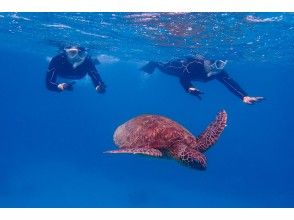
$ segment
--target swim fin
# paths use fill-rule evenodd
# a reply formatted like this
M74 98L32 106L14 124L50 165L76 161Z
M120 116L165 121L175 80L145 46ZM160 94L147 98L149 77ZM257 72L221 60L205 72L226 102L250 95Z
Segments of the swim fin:
M152 74L157 66L158 66L158 63L153 61L150 61L149 63L144 66L139 70L141 70L149 74Z

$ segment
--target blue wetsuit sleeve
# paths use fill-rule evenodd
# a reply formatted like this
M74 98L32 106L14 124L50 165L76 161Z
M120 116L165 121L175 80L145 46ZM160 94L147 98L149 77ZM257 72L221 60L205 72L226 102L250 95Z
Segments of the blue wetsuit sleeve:
M89 70L88 69L88 74L91 78L94 85L96 88L99 85L104 85L104 84L94 64L92 60L88 59L90 60L87 62L89 62L88 66Z
M224 71L217 75L216 79L226 86L230 91L241 99L248 95L247 94L240 86L237 82L230 77L230 76Z
M56 66L57 62L56 58L53 58L49 64L49 65L46 75L46 85L49 90L56 91L60 91L58 87L57 79Z

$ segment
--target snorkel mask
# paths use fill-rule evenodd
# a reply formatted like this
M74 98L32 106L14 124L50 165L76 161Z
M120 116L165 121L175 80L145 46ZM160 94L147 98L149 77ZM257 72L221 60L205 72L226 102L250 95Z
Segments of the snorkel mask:
M219 73L223 70L226 65L228 61L226 59L225 61L221 60L217 60L213 62L208 68L209 71L206 72L208 72L207 75L209 77L213 75L215 75Z
M64 50L69 62L72 63L74 68L75 68L84 62L87 56L87 52L84 47L80 47L70 46L72 47L68 47L64 48Z

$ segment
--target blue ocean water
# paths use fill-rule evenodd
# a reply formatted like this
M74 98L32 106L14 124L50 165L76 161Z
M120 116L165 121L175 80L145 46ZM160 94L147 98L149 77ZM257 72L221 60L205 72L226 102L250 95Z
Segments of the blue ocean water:
M0 147L0 207L294 207L294 151L293 138L294 110L293 89L294 21L292 13L0 13L0 62L1 70L0 93L1 104L0 113L1 130ZM187 168L172 160L150 158L136 155L118 154L103 154L107 150L116 149L112 137L116 127L133 117L146 113L164 115L180 123L197 136L202 132L221 108L228 112L228 125L218 141L206 154L209 167L204 171ZM251 96L264 96L266 101L251 106L244 104L219 83L213 81L208 83L194 82L204 93L202 101L185 93L176 78L163 74L157 70L153 75L146 75L138 69L149 60L164 61L193 54L200 54L211 59L228 59L227 70ZM96 94L90 80L86 78L77 83L73 92L55 93L47 90L45 84L45 74L50 58L57 54L60 47L70 44L77 44L87 47L92 56L99 58L100 64L96 66L107 87L106 94Z

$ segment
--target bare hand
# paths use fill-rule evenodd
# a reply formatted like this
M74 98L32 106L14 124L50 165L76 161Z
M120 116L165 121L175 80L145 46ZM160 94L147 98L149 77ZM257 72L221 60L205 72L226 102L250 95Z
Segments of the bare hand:
M57 86L61 91L68 90L72 90L72 85L67 83L59 83L61 84L57 84L59 85Z
M200 99L201 99L203 98L199 95L203 94L204 94L204 93L197 89L193 87L189 87L191 88L188 88L188 92L191 94L196 96Z
M265 98L263 97L254 97L246 96L243 98L243 102L247 104L253 104L261 101Z
M103 84L99 84L101 85L96 86L96 88L95 88L97 92L102 93L106 92L105 91L105 85Z

